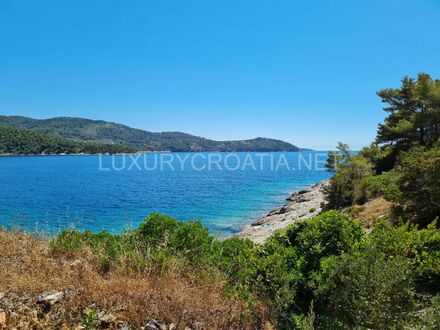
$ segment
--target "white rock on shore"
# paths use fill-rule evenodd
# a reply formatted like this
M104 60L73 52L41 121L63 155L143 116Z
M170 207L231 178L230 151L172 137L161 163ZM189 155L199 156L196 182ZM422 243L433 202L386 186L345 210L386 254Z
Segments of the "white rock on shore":
M323 188L328 185L328 181L324 181L306 189L295 192L287 199L287 203L282 207L274 210L270 212L265 216L250 225L246 226L242 231L232 236L235 237L248 238L258 244L264 243L264 241L278 230L284 228L297 221L310 218L320 214L325 203Z

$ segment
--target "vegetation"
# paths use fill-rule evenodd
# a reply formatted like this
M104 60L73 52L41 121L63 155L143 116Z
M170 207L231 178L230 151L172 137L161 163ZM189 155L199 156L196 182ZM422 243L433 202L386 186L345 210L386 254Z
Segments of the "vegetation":
M125 145L140 151L225 151L229 152L238 151L258 151L262 152L267 151L299 151L298 147L283 141L264 138L258 138L249 140L231 141L215 141L179 132L169 132L155 133L128 127L124 125L103 121L98 121L80 118L58 117L44 120L40 120L18 116L0 116L0 125L5 125L40 131L44 133L74 140L96 143L113 143Z
M161 214L152 214L135 230L128 231L121 235L114 235L104 232L99 233L66 231L57 236L51 243L52 255L57 257L87 252L98 272L106 275L121 269L128 274L138 273L166 278L171 275L202 285L220 286L227 297L238 299L248 307L244 313L252 324L262 323L262 316L255 311L268 310L271 323L282 329L304 329L310 326L320 329L335 329L356 328L363 329L416 328L427 323L439 325L437 311L439 307L436 295L440 293L440 232L433 224L422 230L410 225L393 226L385 221L377 222L370 233L365 230L361 222L344 213L330 211L307 221L297 223L278 233L261 245L254 245L251 241L233 238L220 241L209 235L207 230L197 221L182 223Z
M389 114L384 123L379 126L376 143L382 144L383 155L378 160L376 166L379 172L390 170L401 152L406 151L416 146L430 148L440 139L440 80L434 80L427 74L419 74L417 79L405 77L402 81L402 87L395 89L384 89L378 92L383 102L389 105L383 109Z
M326 192L328 199L328 207L330 209L349 206L355 203L364 203L367 199L368 192L365 190L369 188L365 184L365 178L372 174L372 167L366 158L361 155L352 155L347 145L339 143L338 148L338 152L330 152L326 167L334 173L334 175L331 179L331 184L326 188Z
M346 207L356 204L361 205L374 198L383 197L393 204L394 222L401 218L425 226L430 223L440 215L440 132L440 81L431 79L428 74L419 74L418 79L404 78L401 87L397 89L384 89L377 93L388 106L384 110L390 114L379 127L376 143L363 149L355 156L350 153L347 145L339 144L338 151L329 153L327 168L335 173L327 190L328 207L337 209Z
M0 317L0 329L121 329L126 322L132 330L145 327L150 320L158 320L162 324L170 325L174 323L180 329L187 327L196 329L195 325L208 329L249 329L263 328L267 318L265 310L259 304L249 308L246 303L224 293L222 281L201 281L172 271L174 267L171 261L169 271L163 271L161 275L144 266L142 272L117 266L114 261L108 269L97 263L96 253L101 256L108 255L108 260L115 260L110 250L98 252L98 246L108 246L111 241L110 236L98 235L93 239L94 248L77 250L70 249L64 253L51 251L47 241L26 233L0 230L0 316L6 315L6 325L4 318ZM53 290L65 292L64 296L51 307L39 302L37 297L44 292ZM116 322L102 322L102 312L110 314L116 318ZM121 246L118 257L121 261L125 255ZM66 241L74 236L63 236Z
M71 154L85 153L89 154L104 153L112 153L134 152L134 149L118 144L104 144L80 142L49 135L36 131L0 125L0 154L58 154L62 153Z
M412 219L418 224L425 225L440 215L440 147L436 147L429 149L425 147L416 147L407 152L403 153L399 158L396 169L398 176L396 181L398 193L391 197L393 201L397 203L403 216L408 219Z
M440 231L438 224L440 193L440 147L436 130L438 103L434 103L438 84L426 75L420 75L417 81L405 78L401 89L379 92L391 105L390 116L380 128L377 142L354 155L345 144L338 144L338 151L329 154L327 168L334 173L326 192L330 210L306 221L298 222L276 233L263 244L257 245L249 240L234 238L220 240L210 235L199 221L180 222L162 214L151 214L136 228L118 235L67 230L54 237L45 249L37 248L36 239L11 241L12 234L0 233L0 246L6 247L0 256L1 290L11 287L34 291L45 285L80 288L79 294L64 316L70 326L79 320L86 328L94 327L98 317L97 308L112 308L117 304L129 304L117 317L139 327L152 317L174 323L183 328L200 319L206 328L295 329L440 329ZM79 258L87 263L80 271L59 270L53 263L59 259L63 265ZM366 204L391 210L391 214L379 219L370 215L367 222Z

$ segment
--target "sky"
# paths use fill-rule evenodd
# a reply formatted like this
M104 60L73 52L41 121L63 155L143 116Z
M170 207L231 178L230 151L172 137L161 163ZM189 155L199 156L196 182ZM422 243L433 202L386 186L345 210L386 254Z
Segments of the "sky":
M402 77L424 72L440 79L440 0L366 0L362 1L334 0L281 1L275 0L201 0L197 1L145 0L116 1L110 0L38 0L0 0L0 114L48 118L58 116L71 116L112 121L151 131L180 131L217 140L242 139L264 137L281 139L302 147L324 150L333 148L338 141L349 143L354 150L367 145L374 139L378 123L384 119L383 105L375 93L382 88L398 87Z

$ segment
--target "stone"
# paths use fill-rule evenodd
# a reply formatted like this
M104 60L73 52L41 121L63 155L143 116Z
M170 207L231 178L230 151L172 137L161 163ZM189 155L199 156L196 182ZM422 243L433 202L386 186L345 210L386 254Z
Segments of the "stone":
M104 324L105 325L109 325L114 322L115 322L117 318L114 315L110 314L106 314L99 317L100 322Z
M53 291L46 291L41 294L40 295L37 300L37 302L42 303L47 303L51 305L53 305L63 298L64 293L60 291L56 291L52 290Z
M279 214L284 214L288 212L288 208L284 206L279 209Z
M156 320L152 319L153 320L150 320L144 328L146 330L160 330L161 328L161 327L160 323Z
M197 321L193 323L193 326L195 330L202 330L203 328L204 323L200 321Z
M126 323L121 324L119 329L122 330L131 330L130 325L129 327L128 323L124 322Z
M72 268L76 268L82 265L82 261L78 259L79 260L76 260L69 264L71 265L68 265Z

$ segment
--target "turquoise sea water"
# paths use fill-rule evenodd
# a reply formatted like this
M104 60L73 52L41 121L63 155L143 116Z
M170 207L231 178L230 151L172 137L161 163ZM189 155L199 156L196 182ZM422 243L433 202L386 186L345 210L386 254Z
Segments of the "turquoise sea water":
M44 156L0 157L0 225L10 227L17 226L52 234L67 227L97 231L104 229L116 233L128 227L135 227L144 217L153 212L160 212L184 221L191 219L200 219L213 233L228 234L236 231L272 209L281 205L290 192L306 187L328 178L329 174L322 169L326 153L302 152L298 153L205 153L201 154L185 153L161 153L133 156Z

